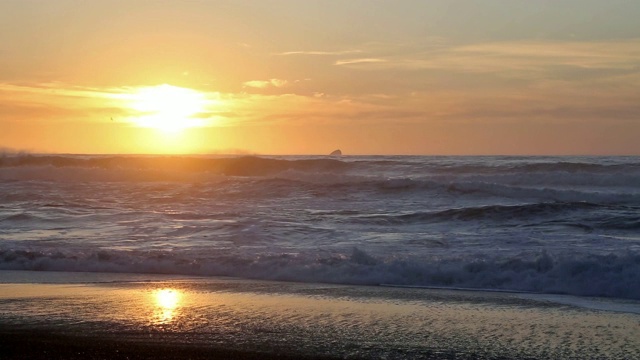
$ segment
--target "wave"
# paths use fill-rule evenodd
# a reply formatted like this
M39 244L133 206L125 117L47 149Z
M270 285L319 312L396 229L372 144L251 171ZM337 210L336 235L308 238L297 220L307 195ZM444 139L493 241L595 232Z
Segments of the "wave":
M477 180L453 179L440 179L436 178L422 179L400 178L392 179L350 176L314 177L304 183L329 179L334 182L321 182L314 185L319 188L324 187L325 193L338 192L372 192L397 196L418 197L441 196L445 195L484 198L497 198L540 203L570 203L577 204L582 203L605 204L640 204L640 192L637 187L640 182L640 177L636 181L632 178L626 186L608 186L594 187L539 185L523 185L495 182L487 182L483 179Z
M533 157L507 158L509 157L475 158L455 157L448 160L440 160L423 164L424 168L434 173L468 174L466 173L477 174L514 173L525 174L548 173L605 173L618 172L622 173L630 171L640 172L640 162L637 158L629 157L619 157L608 162L604 159L585 158L578 161L567 161L562 158L549 158L541 159Z
M449 209L438 211L421 211L398 214L379 214L371 215L358 212L352 213L341 212L339 215L353 223L382 226L387 225L407 225L437 223L445 223L454 221L469 222L482 222L486 225L486 221L491 221L493 225L499 227L516 225L520 227L545 226L564 226L578 228L588 231L601 230L631 230L640 229L640 208L631 206L599 204L584 202L567 203L557 202L537 203L514 205L492 205Z
M120 168L155 169L172 169L176 171L221 171L230 174L245 174L253 175L289 169L329 171L357 166L377 171L395 167L418 169L423 172L434 174L448 173L455 174L491 174L500 173L504 174L517 173L522 174L545 173L611 173L640 172L640 161L635 157L588 158L573 160L569 157L548 158L526 157L461 157L393 156L347 157L340 159L319 156L310 157L292 156L198 156L176 155L169 156L135 155L38 155L22 154L0 154L0 167L39 166L68 167L93 167L109 169Z
M575 203L539 203L515 205L491 205L475 207L458 208L439 211L416 212L397 215L383 215L361 216L360 220L398 224L403 224L416 223L428 221L446 221L459 220L464 221L487 220L495 220L506 221L510 219L520 219L548 215L556 216L560 212L609 208L609 206L606 206L583 202Z
M198 179L202 174L233 176L267 176L289 171L314 172L339 172L348 168L350 164L334 159L278 159L263 157L250 156L223 158L215 158L180 156L63 156L45 155L41 156L28 155L24 156L8 156L0 157L0 180L49 180L56 181L73 180L136 181L177 181Z
M50 196L46 189L40 189L47 184L30 183L36 181L64 183L65 189L81 183L94 183L94 191L98 191L97 183L112 183L110 189L132 182L147 186L164 183L169 188L160 191L175 189L175 182L185 183L191 187L182 192L187 199L191 196L246 199L269 197L312 196L316 198L343 199L355 196L363 197L380 196L393 200L401 200L426 202L431 198L463 198L473 203L506 203L543 204L541 210L550 211L559 204L572 204L579 207L589 204L640 206L640 191L637 186L640 181L620 186L585 186L521 185L480 180L427 178L420 179L365 176L343 171L295 170L288 169L268 175L256 176L230 176L213 172L176 172L168 170L111 169L68 167L63 168L26 166L14 168L0 168L0 178L6 191L0 192L0 201L6 202L23 201L47 202ZM314 170L327 164L312 162L299 165ZM441 215L462 218L471 218L470 214L459 214L454 211ZM520 208L504 208L505 215L513 215ZM76 193L93 190L84 186L72 190ZM500 212L500 208L483 209L483 213ZM123 187L120 191L131 192L131 188ZM276 168L269 165L270 170Z
M229 175L262 175L291 169L308 170L334 170L343 168L349 165L339 160L331 159L293 159L289 160L252 156L221 158L214 158L183 156L87 156L25 155L23 156L6 156L0 157L0 167L43 166L113 169L145 169L183 171L187 172L194 171L217 171Z
M610 254L606 255L554 254L544 251L523 254L506 258L497 256L437 258L415 258L377 257L357 248L350 253L340 253L329 255L280 253L280 254L208 256L198 253L187 254L168 251L127 251L105 250L83 252L53 249L48 250L12 249L0 250L0 270L15 270L152 273L215 276L230 276L247 278L290 281L369 285L385 284L415 286L429 286L522 291L529 292L640 299L640 289L637 285L640 281L640 254Z
M231 157L179 156L123 156L35 155L0 156L0 181L48 181L97 182L131 181L148 182L218 181L225 177L275 178L313 184L325 184L336 189L371 189L384 192L395 192L429 190L455 192L463 194L480 194L519 198L526 197L566 202L597 201L594 190L615 188L625 191L619 198L628 198L628 192L637 192L637 186L640 182L640 162L617 158L597 163L580 163L558 160L554 163L536 163L536 158L515 160L461 158L399 157L377 157L336 159L323 157L261 157L253 156ZM589 188L589 193L585 198L581 188ZM609 194L603 193L599 197L606 198Z
M640 171L636 159L614 158L584 167L579 161L526 159L517 158L341 157L257 157L17 155L0 157L0 227L4 234L0 243L0 269L59 271L92 271L232 276L263 279L350 284L384 284L480 288L619 297L640 299L640 257L637 246L640 223ZM493 245L501 251L490 252Z
M468 195L474 194L483 196L487 195L515 199L523 199L542 200L562 202L581 202L604 203L640 203L640 193L635 189L615 189L616 191L597 189L585 189L541 187L517 186L506 184L472 181L452 182L448 187L448 191Z
M41 219L34 215L26 213L20 213L18 214L10 215L3 218L0 218L0 222L29 222L41 220Z
M568 172L572 173L577 172L616 172L628 170L633 170L640 171L640 163L612 164L600 164L580 162L570 162L561 161L556 162L533 164L526 164L514 166L511 169L518 172L524 171L525 172Z

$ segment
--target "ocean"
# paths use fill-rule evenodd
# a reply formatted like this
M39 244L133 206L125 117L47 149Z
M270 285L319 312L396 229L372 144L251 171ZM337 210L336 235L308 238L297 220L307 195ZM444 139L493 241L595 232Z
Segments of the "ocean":
M523 157L501 156L469 157L402 156L183 156L7 154L0 156L0 270L16 270L228 276L235 278L318 283L473 289L640 299L640 157Z

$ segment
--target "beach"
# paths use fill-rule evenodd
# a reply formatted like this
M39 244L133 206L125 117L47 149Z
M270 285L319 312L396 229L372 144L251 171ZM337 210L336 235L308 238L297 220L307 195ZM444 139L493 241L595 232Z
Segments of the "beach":
M297 358L321 359L340 358L369 359L380 358L395 359L640 359L640 305L637 301L528 294L454 290L277 282L228 278L163 276L159 275L1 271L0 276L0 353L3 359L99 359L152 358L173 359L236 358L242 359Z

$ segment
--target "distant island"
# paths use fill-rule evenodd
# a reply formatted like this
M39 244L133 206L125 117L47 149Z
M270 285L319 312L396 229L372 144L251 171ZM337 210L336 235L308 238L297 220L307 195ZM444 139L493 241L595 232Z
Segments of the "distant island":
M330 153L330 156L341 156L342 154L341 150L339 149L337 149Z

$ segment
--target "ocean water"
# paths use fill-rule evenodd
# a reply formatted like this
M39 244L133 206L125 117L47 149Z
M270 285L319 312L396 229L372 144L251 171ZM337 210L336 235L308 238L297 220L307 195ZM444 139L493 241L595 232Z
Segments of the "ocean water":
M0 270L18 270L144 273L223 276L286 281L482 289L640 299L640 157L535 157L319 156L114 156L10 154L0 157Z

